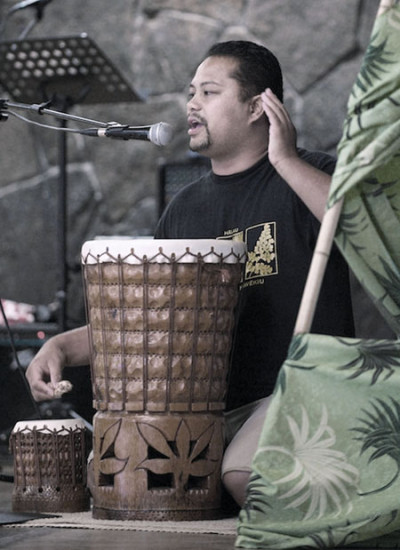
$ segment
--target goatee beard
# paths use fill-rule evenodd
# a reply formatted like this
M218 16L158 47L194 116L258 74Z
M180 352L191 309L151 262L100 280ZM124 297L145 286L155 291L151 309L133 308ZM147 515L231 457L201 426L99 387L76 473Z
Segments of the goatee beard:
M201 142L197 143L189 143L189 149L194 152L199 152L207 150L212 144L212 141L207 127L205 127L206 131L206 139Z

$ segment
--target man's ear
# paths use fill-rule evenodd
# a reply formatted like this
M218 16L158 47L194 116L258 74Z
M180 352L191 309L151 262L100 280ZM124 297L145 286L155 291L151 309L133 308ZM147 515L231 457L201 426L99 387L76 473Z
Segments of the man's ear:
M262 105L261 96L259 95L255 95L257 96L252 97L249 104L250 114L251 117L253 121L255 121L262 117L264 114L264 110Z

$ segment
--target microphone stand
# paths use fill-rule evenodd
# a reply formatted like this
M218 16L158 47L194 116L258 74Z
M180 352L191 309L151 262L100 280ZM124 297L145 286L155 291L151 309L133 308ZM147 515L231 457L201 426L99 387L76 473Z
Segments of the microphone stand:
M59 137L59 164L60 170L59 179L57 208L58 212L57 218L58 226L59 282L60 287L56 293L56 299L59 305L58 316L59 326L62 332L66 330L67 320L67 314L66 310L67 304L67 288L68 284L67 251L67 142L65 130L67 127L67 120L62 120L60 126L61 134Z
M16 40L21 40L25 39L35 26L42 20L45 6L37 4L37 5L33 6L36 10L36 17L30 20L26 26ZM6 14L3 20L0 24L0 41L2 38L2 36L6 29L7 24L10 16L19 11L11 8Z
M59 147L59 183L57 192L58 206L58 239L57 260L60 265L59 277L56 296L58 321L55 326L56 332L63 331L66 319L67 277L68 269L66 253L67 168L67 132L81 133L76 129L67 128L67 121L80 122L104 129L116 123L101 122L72 115L63 111L68 110L78 103L91 104L112 104L124 102L141 102L145 99L133 89L130 83L93 40L85 32L78 35L5 41L1 37L7 18L11 15L9 11L0 26L0 85L9 96L25 103L19 103L6 99L0 99L0 125L12 116L41 127L46 126L12 111L25 110L41 115L49 115L61 120L61 124L47 127L61 132ZM41 70L33 70L29 63L29 55L21 59L18 54L27 51L36 53L36 63L40 63L46 68L46 74ZM106 73L111 81L106 88L102 77ZM64 77L59 80L57 70L62 69ZM49 107L61 106L59 112ZM70 415L75 417L76 413L69 411ZM24 31L25 35L32 27Z
M59 172L60 176L59 209L60 214L59 231L60 266L66 264L65 250L66 232L66 187L67 183L66 156L66 140L67 132L81 133L76 129L68 128L66 122L72 120L91 124L101 130L106 129L109 123L86 119L63 112L77 104L114 103L144 100L132 88L129 82L113 64L93 40L85 33L54 38L40 38L0 42L0 84L9 95L22 103L18 103L8 99L0 100L0 119L7 120L8 115L12 115L25 121L43 127L47 125L25 118L19 114L6 109L25 109L41 115L46 114L60 119L64 122L59 126L48 126L48 128L62 131L59 156ZM60 285L56 300L64 303L67 293L66 275L63 271L60 275ZM29 58L25 52L35 52L36 65L32 66L24 60ZM101 76L105 74L106 67L110 83L106 88ZM61 314L61 329L64 328L65 314ZM62 108L58 111L48 107L56 105ZM97 135L89 129L80 132L90 132L86 135ZM64 77L58 79L58 68Z
M28 23L25 28L21 33L18 38L18 40L22 40L25 39L35 26L41 19L42 17L42 13L39 14L39 7L37 7L37 16L29 22Z

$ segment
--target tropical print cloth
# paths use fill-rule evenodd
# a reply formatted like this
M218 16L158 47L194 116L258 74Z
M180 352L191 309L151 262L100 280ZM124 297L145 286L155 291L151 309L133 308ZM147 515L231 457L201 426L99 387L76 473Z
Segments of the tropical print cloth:
M239 515L237 547L266 549L293 548L326 548L350 546L365 548L400 548L400 340L353 339L304 333L295 335L280 373L253 462L247 500ZM386 0L381 2L364 60L350 96L343 134L338 149L338 161L331 187L329 207L344 199L335 239L351 268L395 333L400 334L400 1Z

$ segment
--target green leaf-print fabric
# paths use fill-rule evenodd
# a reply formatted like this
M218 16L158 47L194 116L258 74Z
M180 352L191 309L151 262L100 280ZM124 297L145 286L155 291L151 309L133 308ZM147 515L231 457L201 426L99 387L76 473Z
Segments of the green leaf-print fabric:
M293 337L287 358L281 369L253 462L246 503L240 513L236 546L242 548L274 549L285 548L326 548L352 546L363 548L400 548L400 340L352 339L314 334L298 334ZM342 198L343 205L335 239L349 265L397 336L400 331L400 0L382 0L364 59L350 97L328 203L329 208Z
M400 114L400 7L398 2L387 0L381 3L382 14L377 17L363 62L349 99L343 135L338 147L338 161L333 177L328 204L329 208L342 197L344 201L335 240L353 271L395 333L400 334Z
M281 370L254 460L246 504L240 513L237 546L247 548L325 548L348 545L365 540L363 548L375 547L375 538L391 534L400 529L400 341L351 339L314 334L303 334L294 336L287 360Z

